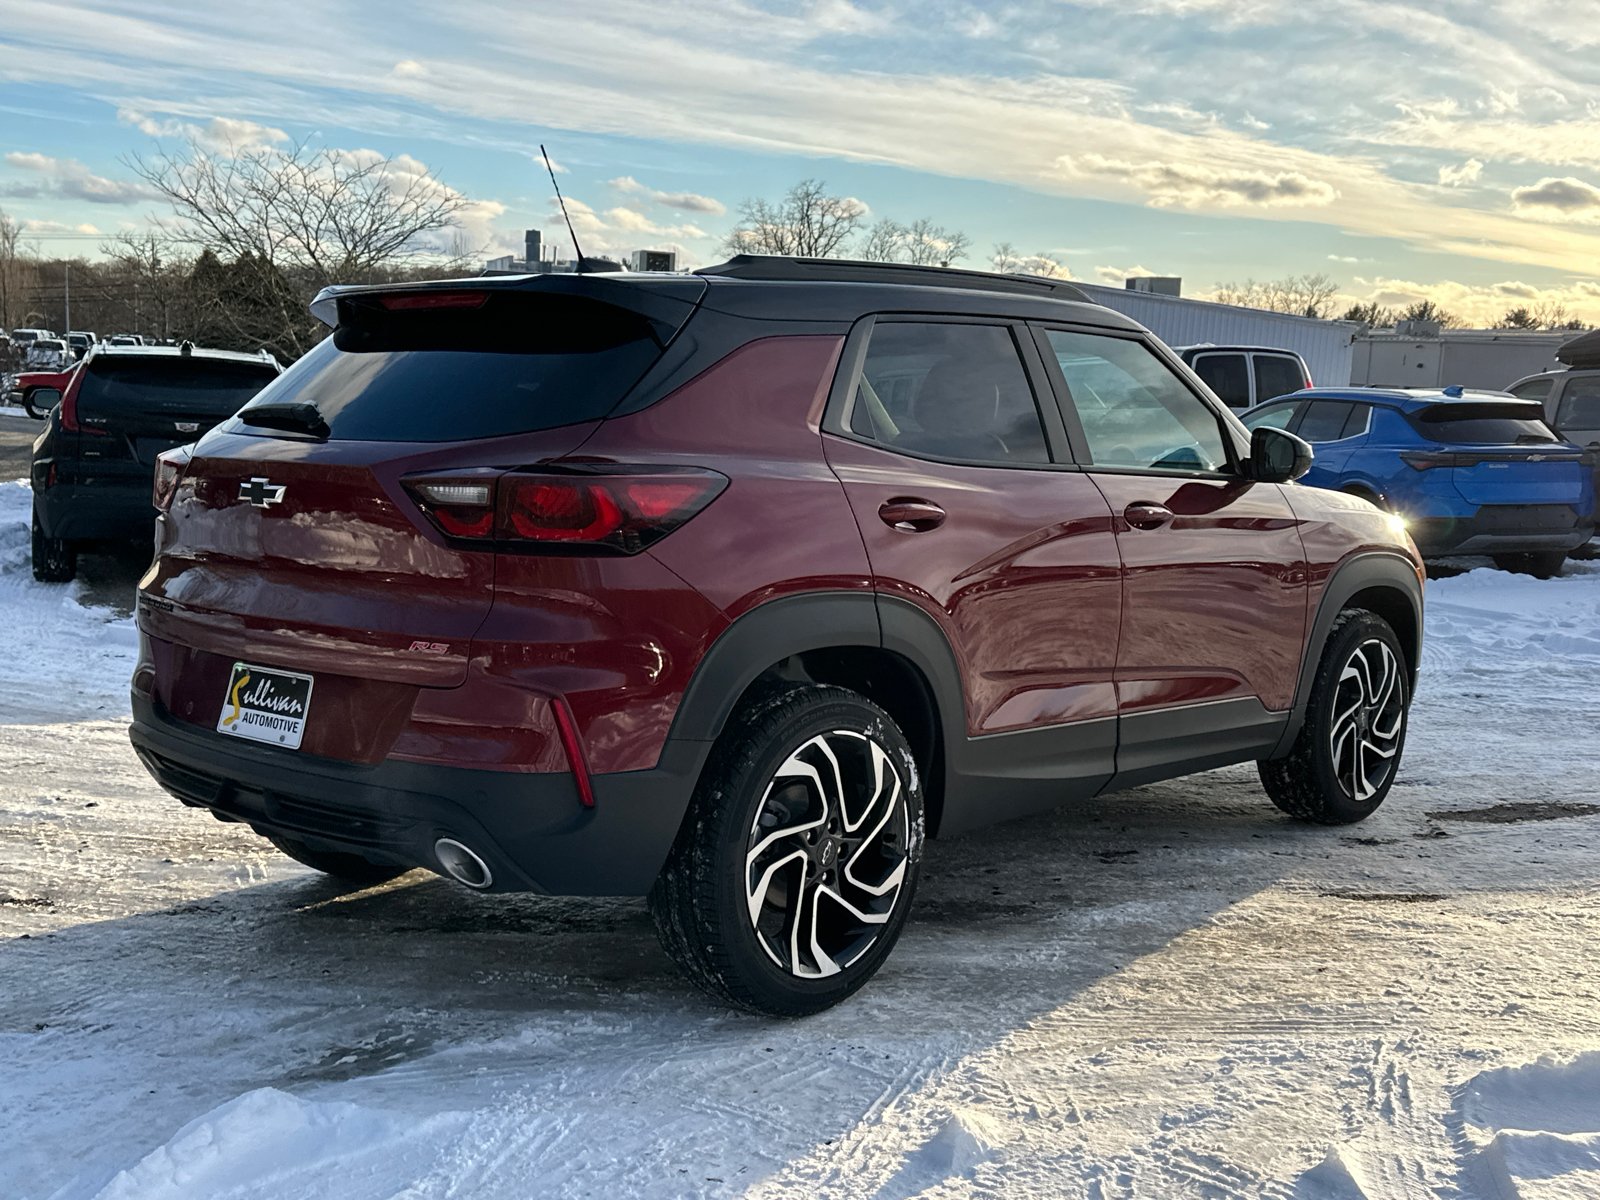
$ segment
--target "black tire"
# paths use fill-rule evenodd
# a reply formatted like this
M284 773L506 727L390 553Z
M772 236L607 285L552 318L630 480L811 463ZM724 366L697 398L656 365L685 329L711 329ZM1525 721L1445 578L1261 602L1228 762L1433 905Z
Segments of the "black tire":
M1568 555L1563 551L1511 553L1493 555L1492 560L1498 569L1513 573L1526 574L1539 579L1549 579L1560 573Z
M77 567L77 552L73 543L62 538L49 538L44 535L35 503L32 515L31 535L32 539L31 551L33 576L37 581L54 583L69 582L75 578Z
M676 842L648 900L664 948L698 986L721 1001L764 1016L797 1017L825 1010L853 994L877 971L898 938L913 900L924 836L921 777L903 733L886 713L857 693L832 686L786 683L760 695L727 728L711 752ZM829 774L828 758L840 765L831 790L815 783ZM810 946L799 946L800 929L806 929Z
M1407 727L1409 703L1409 668L1397 637L1387 621L1369 610L1350 608L1341 612L1333 625L1313 682L1305 723L1287 757L1257 762L1260 777L1267 794L1279 809L1298 819L1326 825L1353 824L1371 815L1384 801L1397 775Z
M410 867L376 863L358 854L315 850L294 839L278 836L269 836L269 841L286 855L314 869L346 882L369 886L388 881L408 871Z

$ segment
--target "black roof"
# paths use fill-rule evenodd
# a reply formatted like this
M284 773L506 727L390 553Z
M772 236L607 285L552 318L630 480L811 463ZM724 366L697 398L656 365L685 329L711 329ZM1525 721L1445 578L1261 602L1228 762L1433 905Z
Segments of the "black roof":
M1095 304L1086 293L1069 282L1031 275L995 273L952 268L853 260L740 254L726 262L697 270L696 275L748 280L846 282L910 285L1012 293Z
M1570 367L1583 369L1600 368L1600 329L1591 331L1563 344L1557 351L1555 357Z

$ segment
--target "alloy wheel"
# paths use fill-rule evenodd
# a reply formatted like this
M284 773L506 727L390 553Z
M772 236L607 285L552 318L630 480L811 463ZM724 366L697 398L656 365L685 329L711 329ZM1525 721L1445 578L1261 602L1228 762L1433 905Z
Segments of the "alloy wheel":
M894 912L906 880L910 832L905 784L888 752L871 737L846 729L812 736L785 759L768 784L748 837L744 883L747 915L763 950L778 967L799 978L824 978L845 970L873 946Z
M1343 790L1354 800L1365 801L1377 793L1390 777L1400 746L1405 713L1404 688L1400 662L1389 646L1378 638L1369 638L1355 648L1339 673L1328 740L1335 777Z

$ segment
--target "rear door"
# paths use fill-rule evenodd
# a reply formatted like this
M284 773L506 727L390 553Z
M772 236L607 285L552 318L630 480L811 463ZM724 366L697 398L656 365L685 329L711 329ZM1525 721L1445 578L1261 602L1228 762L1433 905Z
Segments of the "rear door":
M1365 442L1370 406L1350 401L1316 399L1304 405L1292 432L1313 445L1314 455L1312 466L1302 480L1306 485L1338 489L1353 452Z
M1051 729L1066 730L1040 762L1026 762L1027 746L1010 738L988 744L994 775L1075 781L1083 794L1097 790L1112 774L1116 720L1114 673L1121 601L1118 560L1107 502L1086 475L1071 464L1058 414L1040 409L1034 383L1049 397L1048 384L1025 371L1024 356L1039 369L1026 329L1003 320L881 319L852 336L869 338L854 374L854 386L834 435L824 439L829 464L842 482L863 537L878 591L916 605L942 628L959 661L965 695L965 733L970 737ZM946 816L956 825L1008 815L991 807L980 817ZM1049 791L1051 803L1071 794L1071 785Z
M1277 726L1271 714L1289 708L1303 650L1306 574L1297 521L1278 484L1253 483L1238 476L1220 418L1152 349L1135 337L1060 328L1041 329L1041 348L1057 368L1056 385L1079 455L1113 510L1124 577L1123 617L1115 675L1121 724L1117 768L1122 783L1169 774L1172 764L1197 763L1273 740Z

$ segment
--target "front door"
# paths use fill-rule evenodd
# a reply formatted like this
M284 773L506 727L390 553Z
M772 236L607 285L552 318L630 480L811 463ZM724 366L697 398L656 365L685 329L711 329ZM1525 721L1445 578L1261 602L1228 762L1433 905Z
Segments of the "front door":
M1098 487L1070 462L1058 413L1047 431L1019 348L1027 332L1002 322L879 319L873 329L846 412L825 444L829 463L842 482L860 527L879 594L915 606L942 630L958 661L963 685L965 745L951 747L952 772L1033 780L1040 804L1099 789L1112 775L1117 711L1114 675L1121 602L1120 569L1110 511ZM948 781L944 830L984 821L1032 806L1028 798L989 796L958 778ZM1055 731L1042 740L1021 735Z
M1175 765L1237 760L1243 747L1270 747L1292 702L1301 661L1306 615L1306 571L1297 521L1279 485L1244 480L1217 413L1149 348L1135 338L1048 328L1039 343L1059 372L1053 376L1081 457L1116 518L1117 542L1124 571L1123 615L1115 677L1121 719L1118 783L1171 774Z

